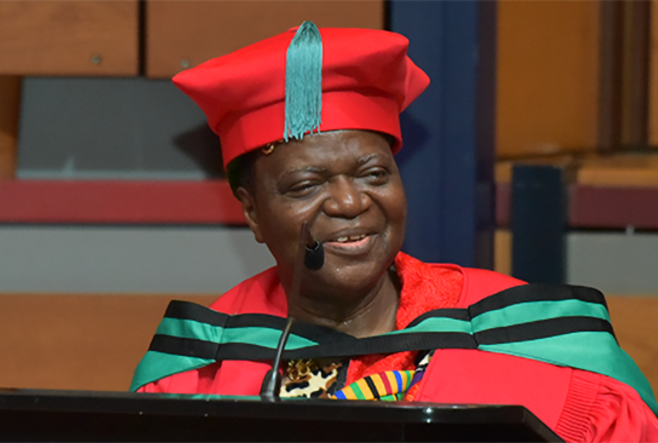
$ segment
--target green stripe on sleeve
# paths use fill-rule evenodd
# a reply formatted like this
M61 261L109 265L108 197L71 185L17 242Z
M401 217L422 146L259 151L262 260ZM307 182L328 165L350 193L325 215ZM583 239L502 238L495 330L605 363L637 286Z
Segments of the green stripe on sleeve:
M215 343L222 343L223 340L224 328L192 320L171 318L165 317L161 322L156 331L156 334L167 335L176 337L209 341Z
M165 317L157 329L156 334L207 341L219 344L224 344L235 343L257 345L275 350L282 332L280 330L262 327L224 328L192 320L171 318ZM286 350L293 350L318 345L314 341L292 334L291 334L286 345Z
M256 327L238 328L226 329L223 337L222 344L231 343L236 343L251 344L272 349L276 349L277 345L282 333L282 331L276 329ZM291 334L285 346L285 350L291 350L318 345L315 342L299 336Z
M133 378L129 391L134 391L147 384L175 374L200 368L206 366L215 362L215 360L196 358L162 353L155 351L148 351L142 359L136 369Z
M609 321L608 313L605 307L598 303L593 303L572 299L571 300L526 302L512 305L496 310L483 313L473 318L471 321L475 332L479 332L490 329L515 325L556 318L560 318L578 316L584 316L597 318Z

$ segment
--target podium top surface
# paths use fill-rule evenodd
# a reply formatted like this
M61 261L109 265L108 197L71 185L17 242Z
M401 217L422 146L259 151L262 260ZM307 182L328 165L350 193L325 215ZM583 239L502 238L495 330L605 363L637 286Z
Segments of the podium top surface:
M6 389L0 388L0 422L14 424L0 430L0 441L181 441L240 440L307 441L374 440L401 441L445 440L460 441L562 441L524 406L504 405L451 405L431 403L379 402L315 399L287 399L273 402L264 401L257 397L238 397L172 394L136 394L132 393Z

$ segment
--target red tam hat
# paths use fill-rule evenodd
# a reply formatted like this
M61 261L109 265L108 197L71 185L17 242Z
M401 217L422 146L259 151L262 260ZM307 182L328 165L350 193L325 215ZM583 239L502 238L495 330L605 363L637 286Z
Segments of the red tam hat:
M363 29L331 28L318 29L310 22L304 22L300 27L262 41L180 73L173 80L176 86L193 99L204 112L211 128L220 137L225 168L236 157L276 141L292 138L300 139L308 132L348 129L373 130L391 135L395 139L393 153L402 147L399 119L399 115L429 84L429 77L407 57L408 39L401 35L386 31Z

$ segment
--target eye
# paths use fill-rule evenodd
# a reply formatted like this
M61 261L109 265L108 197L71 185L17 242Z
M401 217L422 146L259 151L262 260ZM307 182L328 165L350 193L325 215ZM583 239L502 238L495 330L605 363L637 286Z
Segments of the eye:
M286 189L285 194L291 197L295 198L304 197L312 194L318 187L319 183L314 181L304 180L306 181L299 182L292 185Z
M390 172L386 169L382 167L372 167L364 171L361 175L362 178L366 179L369 184L374 185L382 185L387 183L390 177Z

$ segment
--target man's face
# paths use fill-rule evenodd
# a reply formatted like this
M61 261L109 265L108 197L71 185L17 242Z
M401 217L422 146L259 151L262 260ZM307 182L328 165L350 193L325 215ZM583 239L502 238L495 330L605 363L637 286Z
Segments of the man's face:
M319 271L305 270L305 285L320 285L349 298L350 293L358 293L376 283L390 267L403 242L406 217L406 199L401 179L388 142L382 135L367 131L347 130L317 134L277 146L270 155L262 155L257 158L252 172L255 176L255 183L251 192L239 191L247 219L258 241L266 244L277 261L282 281L290 282L294 265L302 222L308 221L312 236L324 244L325 264Z

